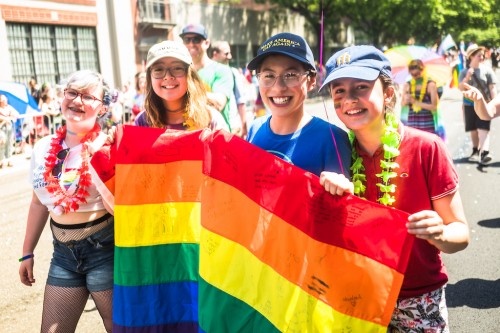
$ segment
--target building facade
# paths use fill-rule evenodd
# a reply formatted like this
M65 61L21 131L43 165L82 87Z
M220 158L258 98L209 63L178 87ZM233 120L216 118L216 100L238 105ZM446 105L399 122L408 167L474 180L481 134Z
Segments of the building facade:
M143 70L147 52L152 45L163 40L180 40L179 34L183 26L192 23L200 23L206 26L211 41L227 40L232 48L233 57L232 66L244 67L255 54L259 45L274 33L288 31L304 36L312 46L317 44L316 39L306 27L305 21L300 15L270 6L257 4L252 0L243 0L238 4L228 4L224 1L138 0L31 0L27 1L11 0L0 0L0 50L0 80L27 83L33 77L40 83L56 84L76 70L89 69L99 70L116 89L132 79L136 72Z

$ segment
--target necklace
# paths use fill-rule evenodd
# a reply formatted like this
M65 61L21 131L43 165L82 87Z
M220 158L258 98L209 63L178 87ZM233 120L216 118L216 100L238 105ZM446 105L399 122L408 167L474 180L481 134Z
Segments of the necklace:
M87 188L91 183L91 175L89 171L89 155L87 146L84 143L93 141L98 135L100 130L99 124L95 124L94 128L90 132L85 135L81 141L82 146L81 153L81 165L76 172L78 182L72 191L67 190L61 186L58 178L51 174L58 160L57 155L63 148L62 143L66 135L66 126L60 127L51 141L49 150L46 158L45 169L43 175L47 190L56 200L54 203L54 213L59 215L78 210L80 203L87 203L85 198L89 195Z
M427 77L424 75L423 77L422 75L422 80L420 92L418 99L419 102L422 102L425 94L428 81ZM413 77L411 80L411 95L413 99L416 99L416 81ZM412 104L412 108L415 113L418 113L422 108L418 106Z
M382 204L388 206L392 205L396 201L392 193L395 193L396 185L390 183L391 179L397 177L397 173L392 171L400 166L393 160L399 155L400 136L398 132L398 121L394 115L387 113L385 117L385 124L384 133L381 139L383 145L384 157L380 162L382 172L375 175L381 179L376 185L382 195L376 201ZM355 147L355 136L352 130L348 133L352 149L352 159L353 163L351 169L353 175L352 179L354 186L354 194L362 198L367 187L364 184L366 181L365 169L362 158L358 153Z

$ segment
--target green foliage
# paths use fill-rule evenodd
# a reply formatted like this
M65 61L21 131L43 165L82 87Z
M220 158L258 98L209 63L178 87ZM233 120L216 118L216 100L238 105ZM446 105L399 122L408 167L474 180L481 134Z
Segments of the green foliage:
M291 10L298 13L304 17L318 37L320 33L320 19L322 9L325 17L325 40L332 42L338 41L337 33L340 21L347 22L357 31L366 37L364 41L377 46L405 44L410 37L414 38L416 44L427 45L438 44L443 36L450 33L457 42L462 39L476 42L483 45L500 45L500 0L375 0L268 0L266 1L282 8ZM262 4L265 0L255 0Z

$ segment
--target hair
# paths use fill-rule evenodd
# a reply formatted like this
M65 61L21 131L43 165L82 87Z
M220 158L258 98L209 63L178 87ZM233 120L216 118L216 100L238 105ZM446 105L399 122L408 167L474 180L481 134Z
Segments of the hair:
M423 60L418 59L414 59L409 62L408 67L413 66L419 66L422 71L425 67L423 62L421 61Z
M103 106L109 106L110 102L110 96L111 90L108 84L100 73L92 70L81 70L75 72L71 74L66 82L66 86L67 88L71 87L78 90L83 90L96 87L102 84L102 89L103 91L102 96Z
M385 107L385 112L388 113L394 113L396 112L395 108L397 100L397 93L396 86L392 78L386 75L380 73L379 77L382 83L384 93L387 89L391 88L394 90L394 94L392 99L391 100Z
M195 69L191 66L187 66L187 90L183 98L185 107L184 117L186 123L190 125L188 129L193 130L200 129L208 127L211 121L211 116L209 108L214 103L208 99L205 87ZM162 98L157 95L152 88L151 67L147 70L144 106L146 111L146 120L149 125L156 128L164 128L168 126L166 112Z
M2 94L0 94L0 101L4 99L6 103L8 103L8 99L6 95Z
M211 52L210 54L212 58L215 52L216 53L220 53L221 51L222 46L227 44L229 47L229 43L226 41L216 41L211 44Z

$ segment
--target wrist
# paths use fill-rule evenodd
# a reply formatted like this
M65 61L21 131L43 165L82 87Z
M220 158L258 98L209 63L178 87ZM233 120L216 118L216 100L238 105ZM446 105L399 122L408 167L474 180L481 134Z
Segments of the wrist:
M33 253L29 253L29 254L24 255L20 258L17 260L20 262L33 258L34 258L34 254Z

